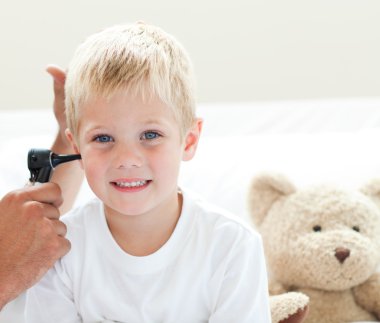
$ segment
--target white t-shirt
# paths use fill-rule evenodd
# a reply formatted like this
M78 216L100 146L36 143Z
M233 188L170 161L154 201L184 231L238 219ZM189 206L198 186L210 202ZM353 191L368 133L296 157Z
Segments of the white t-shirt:
M223 211L202 201L186 191L183 194L183 205L181 215L172 235L163 247L151 255L142 257L132 256L123 251L115 241L107 226L103 205L99 200L94 200L84 206L72 211L62 218L68 228L67 238L71 241L72 250L56 264L43 278L39 283L28 291L26 305L26 323L37 323L113 322L136 323L193 323L204 322L217 323L226 322L253 323L271 323L268 301L267 278L262 242L258 234L235 218Z

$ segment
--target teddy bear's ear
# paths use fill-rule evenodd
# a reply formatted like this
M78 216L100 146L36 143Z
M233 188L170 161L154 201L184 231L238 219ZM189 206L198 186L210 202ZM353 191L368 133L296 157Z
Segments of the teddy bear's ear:
M296 190L295 186L285 177L279 174L261 174L254 178L253 178L248 194L248 207L252 218L256 226L259 226L265 217L267 213L275 201L280 197L294 193Z
M379 179L375 179L371 181L363 187L362 187L360 191L371 198L380 208L380 177Z

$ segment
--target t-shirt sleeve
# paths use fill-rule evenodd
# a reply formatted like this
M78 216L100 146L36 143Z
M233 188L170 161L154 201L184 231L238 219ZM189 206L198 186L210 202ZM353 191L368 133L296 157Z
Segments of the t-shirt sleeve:
M225 323L229 322L250 323L270 323L271 321L269 306L268 281L262 242L261 238L256 232L251 235L248 235L238 243L234 247L229 256L224 277L219 290L215 308L209 320L209 323Z
M70 287L69 289L70 280L62 269L61 261L58 261L54 267L48 271L46 275L37 284L27 291L25 314L25 319L26 323L50 323L54 322L67 323L81 323L82 321L78 313L73 300L73 296Z

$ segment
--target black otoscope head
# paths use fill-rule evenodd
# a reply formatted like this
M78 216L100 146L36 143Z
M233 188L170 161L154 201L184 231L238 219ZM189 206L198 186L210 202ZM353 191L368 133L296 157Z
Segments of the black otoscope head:
M28 153L28 167L31 175L30 180L32 183L37 182L44 183L49 181L52 171L57 165L71 161L76 160L81 158L81 155L77 154L71 155L59 155L47 149L30 149Z

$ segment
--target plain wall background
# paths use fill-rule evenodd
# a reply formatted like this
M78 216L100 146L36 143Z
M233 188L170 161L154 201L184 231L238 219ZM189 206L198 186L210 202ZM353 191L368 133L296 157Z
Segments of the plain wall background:
M0 3L0 33L1 49L0 72L0 109L50 108L52 98L51 79L44 69L49 62L66 67L77 45L89 35L105 27L116 24L141 20L158 25L175 36L184 44L193 60L198 84L198 101L203 102L215 102L328 98L371 97L380 95L380 0L320 0L316 1L294 0L194 0L190 1L170 0L68 0L64 1L46 0L14 0Z

